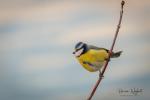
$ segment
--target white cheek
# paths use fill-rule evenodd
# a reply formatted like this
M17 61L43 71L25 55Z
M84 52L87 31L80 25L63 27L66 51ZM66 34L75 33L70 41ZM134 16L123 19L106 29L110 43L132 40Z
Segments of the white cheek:
M83 49L78 50L76 53L75 51L75 55L76 57L81 55L83 51Z

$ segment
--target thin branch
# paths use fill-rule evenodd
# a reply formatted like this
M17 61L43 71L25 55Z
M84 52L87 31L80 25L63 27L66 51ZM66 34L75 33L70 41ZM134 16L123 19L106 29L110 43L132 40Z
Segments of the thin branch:
M90 95L87 100L91 100L98 86L103 78L102 77L104 74L108 64L113 50L116 40L117 36L118 36L119 30L121 26L121 24L123 13L123 8L125 3L126 2L122 0L121 4L121 8L120 15L119 22L117 26L117 27L113 41L112 45L109 51L108 58L108 59L105 64L101 74L100 73L99 78L96 83Z

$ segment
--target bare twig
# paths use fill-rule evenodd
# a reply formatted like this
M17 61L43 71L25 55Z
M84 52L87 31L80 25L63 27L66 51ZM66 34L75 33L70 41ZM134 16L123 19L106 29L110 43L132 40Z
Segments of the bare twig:
M112 45L109 51L108 58L108 59L105 64L101 74L100 73L99 78L96 83L90 95L87 100L91 100L96 90L102 79L102 77L104 74L107 67L109 61L114 47L116 41L117 35L118 37L119 30L121 26L121 24L123 13L123 8L125 3L126 2L122 0L121 4L121 8L120 15L119 22L117 26L117 27L113 41Z

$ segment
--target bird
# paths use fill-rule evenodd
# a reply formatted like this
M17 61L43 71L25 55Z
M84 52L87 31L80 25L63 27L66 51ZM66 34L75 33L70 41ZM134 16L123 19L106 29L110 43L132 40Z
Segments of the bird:
M88 71L90 72L94 72L99 71L101 75L101 71L104 64L107 60L109 61L109 58L108 58L109 54L109 50L105 48L101 48L93 45L89 45L85 43L81 42L79 42L75 45L75 49L74 47L75 51L73 53L79 62L83 67L84 68ZM117 52L112 52L110 58L116 58L120 56L122 52L123 51L119 51Z

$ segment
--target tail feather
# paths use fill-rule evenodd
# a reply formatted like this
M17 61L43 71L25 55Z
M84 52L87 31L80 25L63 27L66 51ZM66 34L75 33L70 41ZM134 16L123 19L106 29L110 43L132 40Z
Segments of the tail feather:
M116 53L113 52L111 56L111 58L116 58L120 56L122 52L123 51L118 51L120 52L114 52Z

